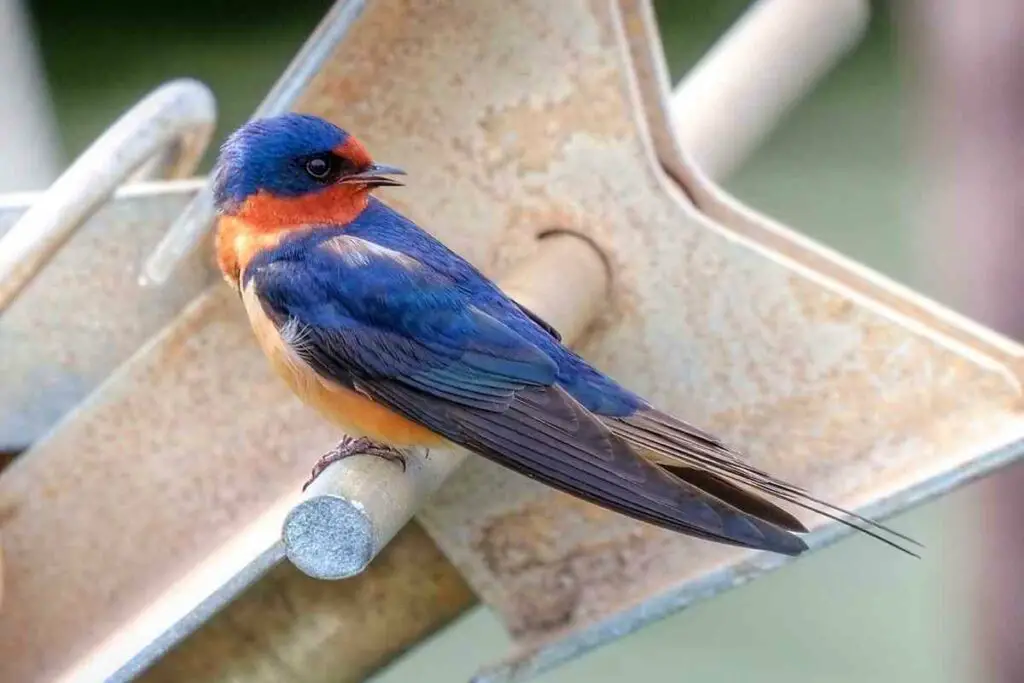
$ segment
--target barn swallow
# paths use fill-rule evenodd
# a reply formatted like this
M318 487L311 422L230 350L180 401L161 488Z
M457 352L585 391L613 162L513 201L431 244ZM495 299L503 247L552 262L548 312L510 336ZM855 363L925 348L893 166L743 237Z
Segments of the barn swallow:
M228 282L238 291L259 344L272 366L298 396L349 435L371 440L399 458L402 447L438 448L452 443L571 495L662 528L716 542L796 556L806 549L804 524L780 504L785 502L828 516L901 549L881 531L913 541L870 520L827 503L750 465L714 435L660 410L598 370L563 344L557 332L531 311L518 304L468 262L372 194L375 188L401 185L399 168L375 163L360 141L330 122L308 115L289 114L251 121L230 136L223 145L213 178L218 216L216 247L219 266Z

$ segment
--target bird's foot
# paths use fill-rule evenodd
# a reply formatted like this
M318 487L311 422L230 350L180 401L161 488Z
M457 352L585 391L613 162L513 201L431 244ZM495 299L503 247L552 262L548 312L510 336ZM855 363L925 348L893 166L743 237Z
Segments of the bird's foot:
M303 492L328 467L334 463L352 456L364 454L377 456L391 462L398 462L401 466L404 473L406 469L406 461L405 454L398 449L376 443L366 437L354 438L346 436L332 449L320 457L313 467L310 478L306 481L302 488Z

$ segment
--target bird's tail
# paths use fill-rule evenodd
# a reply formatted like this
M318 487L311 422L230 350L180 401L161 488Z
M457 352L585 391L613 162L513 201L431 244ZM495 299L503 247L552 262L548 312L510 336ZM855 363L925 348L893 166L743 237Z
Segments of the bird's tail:
M677 478L752 516L791 531L806 532L802 522L774 501L783 501L841 523L910 555L918 557L906 544L922 545L913 539L879 523L813 496L805 490L775 478L751 465L716 437L656 409L648 407L629 416L603 419L611 431Z

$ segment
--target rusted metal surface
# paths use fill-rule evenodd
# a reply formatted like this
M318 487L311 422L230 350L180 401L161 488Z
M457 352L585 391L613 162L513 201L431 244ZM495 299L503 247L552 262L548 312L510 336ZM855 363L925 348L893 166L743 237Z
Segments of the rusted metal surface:
M670 95L668 79L654 15L648 0L619 0L623 11L625 28L649 131L659 160L665 169L677 182L697 208L717 225L745 238L854 294L868 299L956 341L977 349L1004 364L1020 377L1024 347L953 310L949 309L807 237L745 206L724 192L680 144L676 123L682 123L676 110L683 104L693 107L697 101L679 102L680 89ZM721 166L727 159L713 156L712 168Z
M264 578L138 679L143 683L355 683L363 681L409 647L438 630L476 602L472 592L417 524L411 523L400 532L365 573L348 581L328 582L309 579L287 562L276 567Z
M296 108L330 117L365 140L376 157L402 164L410 173L410 185L384 197L494 276L534 254L538 235L556 227L591 238L611 264L612 293L580 350L598 366L659 405L723 434L761 466L845 505L895 509L1018 456L1024 423L1017 411L1019 384L1012 366L1020 350L736 204L685 163L660 107L665 87L660 54L652 61L649 7L644 2L507 0L474 3L374 0L301 97ZM0 477L0 503L16 511L3 529L10 589L0 619L0 679L71 680L83 672L110 674L268 552L311 464L339 436L304 409L266 369L235 296L219 283L208 288L41 443ZM746 580L782 560L672 536L602 512L471 457L419 518L485 601L500 613L522 647L519 655L483 675L499 681L545 668L695 600ZM816 542L838 535L835 527L819 527Z
M172 184L138 185L125 189L87 221L0 317L0 445L0 450L18 450L34 442L165 324L215 278L204 254L195 254L177 273L172 287L141 289L135 283L140 265L197 188L197 181L180 181ZM0 203L0 239L43 193L27 193L7 196Z
M0 205L0 377L0 448L23 448L31 444L164 324L212 280L196 254L184 264L174 285L159 291L140 291L134 282L145 258L182 207L174 201L181 192L195 192L195 183L183 182L176 194L174 186L161 186L159 200L147 201L155 190L137 189L114 209L95 213L132 174L176 178L191 175L204 152L215 121L213 94L199 82L185 79L164 84L125 113L44 192L11 196Z
M312 460L338 438L331 429L308 414L268 372L231 290L215 284L78 406L72 415L0 476L0 504L15 510L3 529L9 591L0 623L0 680L75 680L84 670L103 680L267 550L278 533L287 506L273 507L280 497L297 493Z
M627 62L621 18L610 3L510 3L479 5L373 3L299 108L339 120L363 137L380 158L399 158L416 181L413 190L394 197L400 208L492 271L529 252L539 226L550 224L581 231L596 241L612 261L615 290L598 330L581 349L592 361L659 404L723 434L761 465L847 506L879 501L1018 440L1024 426L1015 409L1020 387L1012 370L963 342L991 350L968 329L952 340L756 244L751 238L717 225L666 181L639 121L645 115ZM536 662L551 663L643 622L643 605L662 596L675 595L674 605L737 582L778 561L676 537L603 513L471 458L420 516L430 532L525 646L538 648ZM752 224L761 219L718 194L717 213L729 208ZM886 296L915 313L926 305L896 290ZM631 606L638 611L630 620L607 620ZM518 661L494 676L515 671Z

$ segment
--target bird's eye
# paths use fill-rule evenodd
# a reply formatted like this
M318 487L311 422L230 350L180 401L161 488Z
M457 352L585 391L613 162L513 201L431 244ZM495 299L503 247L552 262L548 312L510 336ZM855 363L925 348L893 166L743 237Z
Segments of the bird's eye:
M324 180L330 173L331 169L331 165L329 161L321 157L315 157L306 162L305 169L309 175L318 180Z

